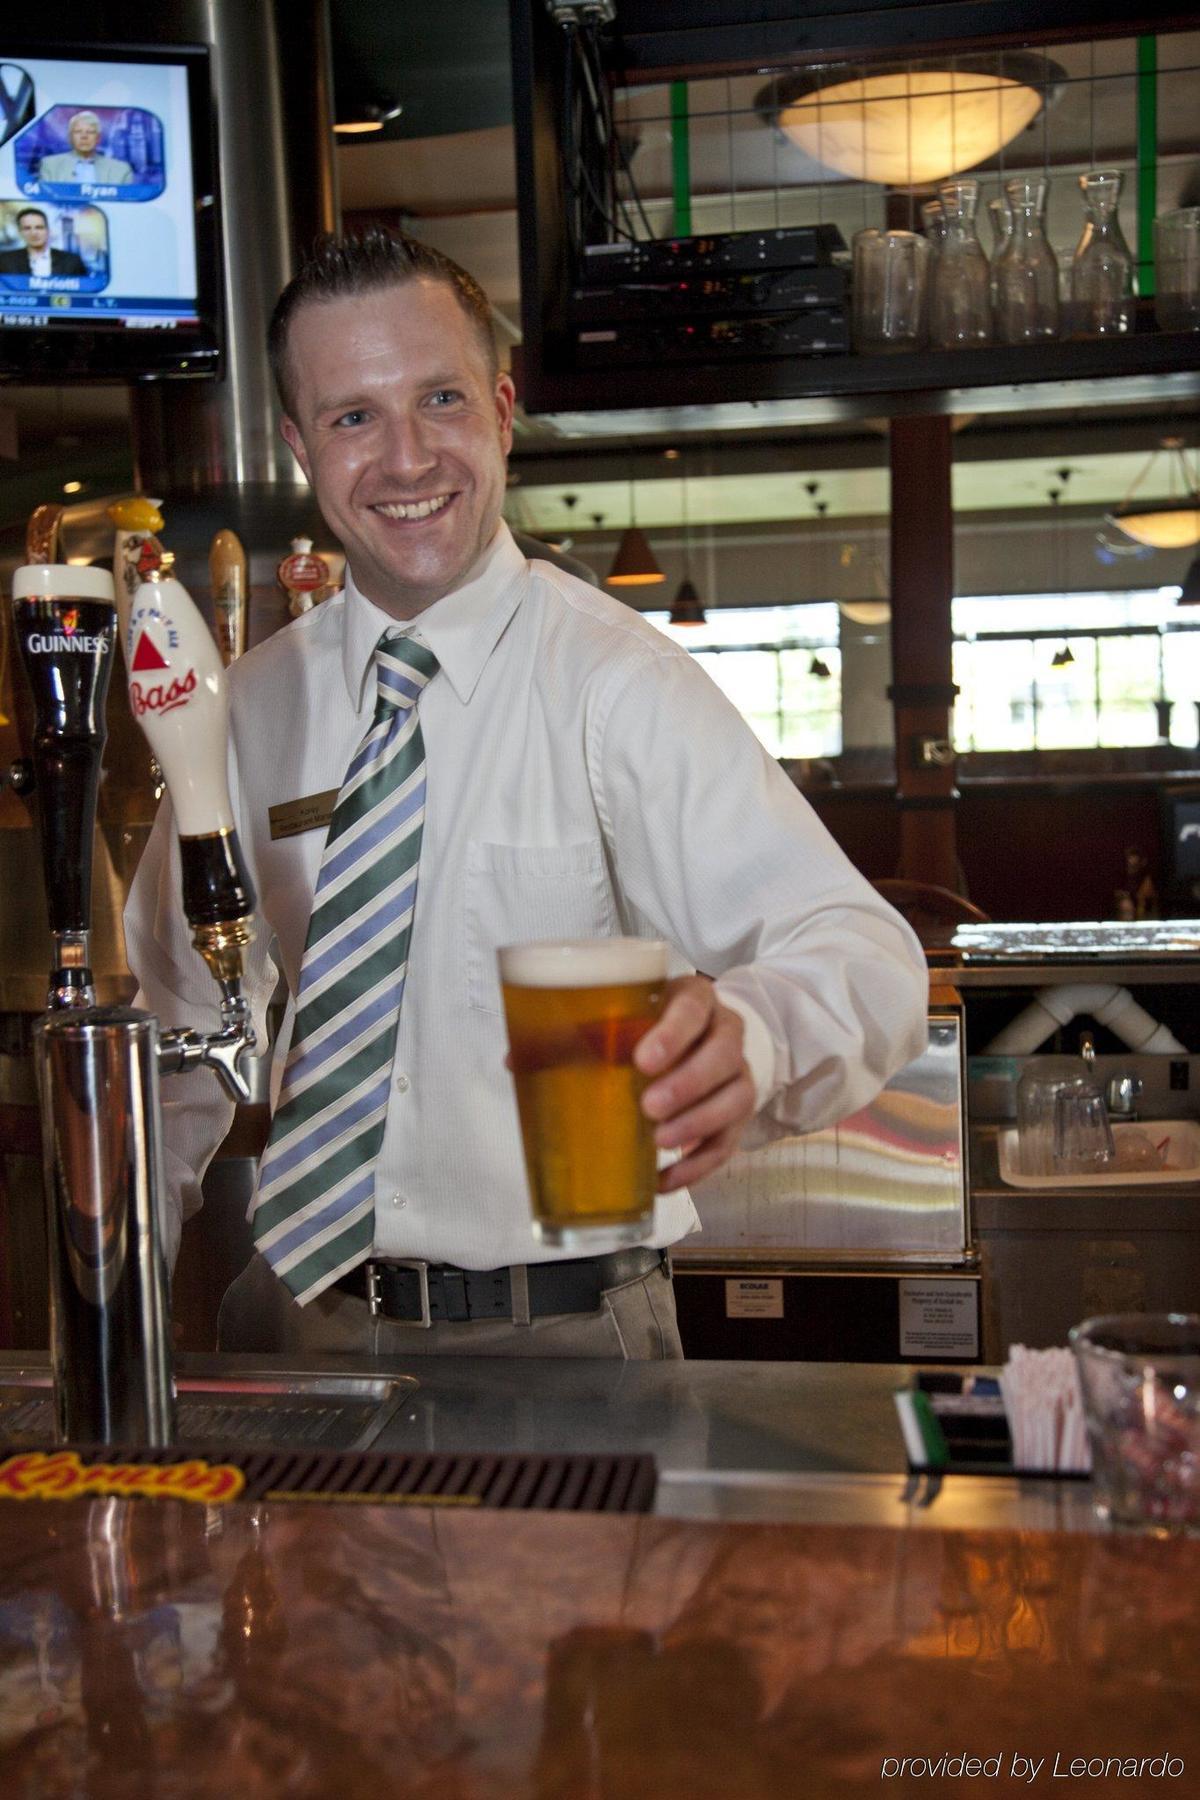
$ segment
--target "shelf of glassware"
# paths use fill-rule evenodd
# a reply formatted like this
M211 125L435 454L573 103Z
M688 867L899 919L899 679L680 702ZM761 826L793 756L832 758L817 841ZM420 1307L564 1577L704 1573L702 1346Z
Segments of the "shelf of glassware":
M703 409L705 427L720 426L722 409L731 422L762 425L859 416L1030 410L1141 404L1200 396L1200 332L1164 333L1147 326L1127 336L883 354L855 354L578 370L554 358L554 338L543 339L542 357L527 356L519 373L520 394L527 412L542 415L641 413L689 408ZM747 405L755 410L753 419L731 416ZM662 428L677 429L687 421L673 416Z

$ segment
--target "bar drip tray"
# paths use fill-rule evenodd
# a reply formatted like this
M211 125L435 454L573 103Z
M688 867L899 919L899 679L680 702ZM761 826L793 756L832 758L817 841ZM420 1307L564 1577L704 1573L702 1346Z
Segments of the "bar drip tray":
M372 1444L420 1385L413 1376L366 1376L276 1372L240 1377L178 1377L178 1444L185 1447L210 1445L359 1450ZM50 1373L45 1368L0 1369L0 1447L43 1446L54 1439L54 1415Z

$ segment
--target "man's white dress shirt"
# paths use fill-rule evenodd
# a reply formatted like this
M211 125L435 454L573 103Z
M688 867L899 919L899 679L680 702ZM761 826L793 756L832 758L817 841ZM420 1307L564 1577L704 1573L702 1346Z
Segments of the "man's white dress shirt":
M424 611L410 627L441 665L419 702L427 769L427 802L410 957L395 1054L393 1094L377 1171L375 1253L483 1268L540 1260L548 1250L534 1241L495 959L497 946L520 941L624 934L666 938L673 947L672 974L698 969L717 978L717 995L746 1021L746 1049L761 1110L746 1141L827 1125L861 1106L926 1044L925 960L909 928L854 869L775 761L691 655L623 604L544 562L527 562L503 525L463 586ZM295 995L325 828L271 841L268 808L336 789L373 713L375 643L396 622L364 598L347 575L347 588L248 653L232 667L231 787L241 840L259 897L258 936L250 951L246 986L260 1037L279 971ZM164 801L125 910L128 959L142 986L138 1001L168 1024L215 1028L218 995L182 917L175 829ZM172 1262L182 1219L200 1206L199 1179L227 1130L233 1109L207 1070L163 1083ZM652 1244L668 1245L698 1227L688 1194L659 1195ZM277 1093L290 1032L290 1002L271 1083Z

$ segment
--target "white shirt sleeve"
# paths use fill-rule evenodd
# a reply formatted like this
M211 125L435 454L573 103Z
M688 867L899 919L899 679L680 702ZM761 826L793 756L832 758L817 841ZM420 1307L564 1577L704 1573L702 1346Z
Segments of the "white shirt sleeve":
M926 1044L928 980L924 954L908 925L854 868L776 761L768 754L707 673L685 654L666 653L627 664L607 690L608 706L593 728L589 752L618 881L632 919L673 940L701 971L716 977L718 996L746 1022L745 1051L761 1109L744 1144L828 1125L865 1106L893 1074L922 1052Z
M162 1028L190 1027L204 1034L220 1028L219 988L191 940L191 929L184 916L178 838L169 799L164 798L131 887L124 914L127 960L140 982L134 1005L156 1015ZM165 1213L162 1222L168 1268L174 1269L183 1222L202 1207L201 1183L208 1166L231 1126L235 1106L211 1069L204 1067L164 1078L161 1084ZM244 990L251 1009L259 1056L267 1051L266 1013L277 979L266 926L258 919L255 939L247 949Z

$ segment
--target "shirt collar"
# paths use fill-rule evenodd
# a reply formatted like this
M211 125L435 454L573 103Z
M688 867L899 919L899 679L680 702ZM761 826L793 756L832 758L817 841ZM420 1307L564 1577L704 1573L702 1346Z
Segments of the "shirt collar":
M359 591L347 563L345 580L343 666L348 693L356 711L361 710L365 682L380 635L387 629L405 631L432 650L460 701L468 702L484 667L522 597L529 564L502 520L495 534L461 586L441 598L411 621L395 620Z

